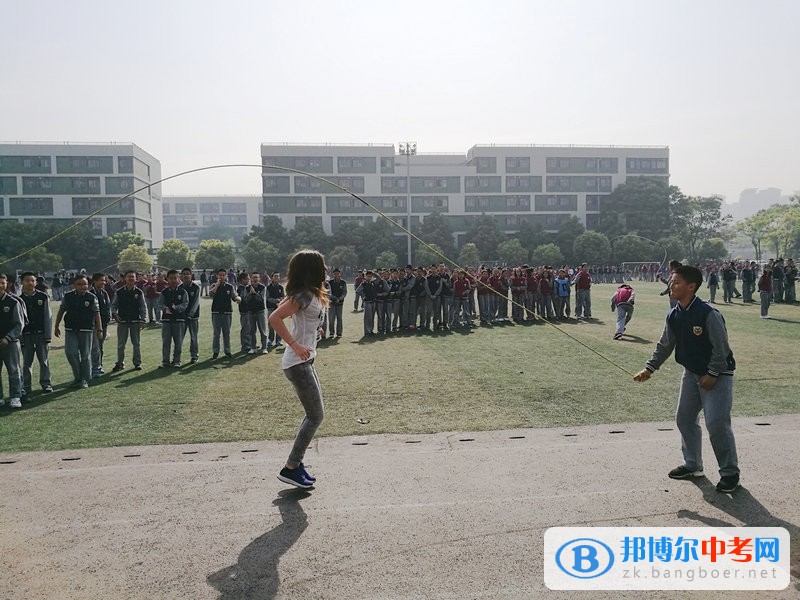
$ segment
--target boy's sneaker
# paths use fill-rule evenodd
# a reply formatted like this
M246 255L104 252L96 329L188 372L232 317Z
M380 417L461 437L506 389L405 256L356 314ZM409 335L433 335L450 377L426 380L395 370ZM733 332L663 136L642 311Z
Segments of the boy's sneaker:
M270 351L266 348L263 348L262 350L262 354L268 354L269 352Z
M736 490L739 486L739 475L733 475L731 476L722 476L719 482L716 486L716 491L723 493L730 493Z
M173 361L172 366L175 368L181 368L182 366L181 362L179 361Z
M190 364L194 364L198 363L199 359L198 357L194 357L190 359Z
M44 393L48 394L53 392L53 388L51 385L47 385L42 388L43 393Z
M19 398L11 398L10 401L10 407L13 408L21 408L22 406L21 399Z
M614 334L613 338L614 340L618 340L622 338L622 332L618 332Z
M316 477L312 476L306 469L304 464L301 462L298 467L302 472L306 479L312 483L314 483L317 481Z
M0 407L5 405L5 401L1 396L0 399Z
M116 363L112 369L112 373L117 372L124 370L124 364L120 363Z
M682 465L672 470L668 473L668 477L670 478L679 480L684 479L688 479L692 477L698 477L705 476L702 469L691 470Z
M248 354L252 355L257 353L257 349L254 348L247 351Z
M307 489L313 487L313 482L306 478L302 470L298 467L294 469L289 469L284 467L277 476L280 481L302 489Z
M140 365L135 365L133 368L134 371L140 371L142 370L142 366Z
M85 380L81 380L80 384L80 388L83 389L87 389L89 386L88 382Z

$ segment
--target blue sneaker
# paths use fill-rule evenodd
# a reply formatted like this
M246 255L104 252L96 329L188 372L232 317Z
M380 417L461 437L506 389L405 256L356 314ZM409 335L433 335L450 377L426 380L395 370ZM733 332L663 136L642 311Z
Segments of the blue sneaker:
M313 482L307 479L300 467L291 470L285 467L284 467L277 476L280 481L302 489L307 489L313 487Z
M317 480L317 478L313 476L306 470L305 465L301 462L298 467L301 471L307 480L311 482L311 483L315 483Z

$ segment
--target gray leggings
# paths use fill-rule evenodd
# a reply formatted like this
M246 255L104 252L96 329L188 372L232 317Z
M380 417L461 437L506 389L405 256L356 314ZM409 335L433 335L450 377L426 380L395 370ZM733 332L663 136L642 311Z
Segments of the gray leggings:
M297 434L288 460L289 464L299 464L303 459L305 453L314 435L324 418L324 406L320 384L312 360L284 369L287 379L291 382L306 413Z

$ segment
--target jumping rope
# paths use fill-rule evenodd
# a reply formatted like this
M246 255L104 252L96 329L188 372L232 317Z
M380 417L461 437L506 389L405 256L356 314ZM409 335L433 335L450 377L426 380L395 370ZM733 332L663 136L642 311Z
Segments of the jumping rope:
M46 246L50 242L69 231L81 225L110 207L140 192L167 181L187 175L205 171L227 168L259 168L263 170L268 169L304 175L328 184L354 198L392 224L432 252L457 269L466 271L465 269L445 255L436 247L426 242L400 223L396 221L366 200L350 190L338 184L323 177L297 169L270 165L240 163L238 164L223 164L207 166L183 171L158 180L126 194L70 225L54 235L25 251L0 263L0 266L18 260L38 248ZM544 319L534 317L534 320L540 320L631 377L635 376L632 372L558 326ZM531 314L531 310L511 298L510 302L523 310L525 314ZM490 286L484 286L496 295L509 301L508 297L504 295Z

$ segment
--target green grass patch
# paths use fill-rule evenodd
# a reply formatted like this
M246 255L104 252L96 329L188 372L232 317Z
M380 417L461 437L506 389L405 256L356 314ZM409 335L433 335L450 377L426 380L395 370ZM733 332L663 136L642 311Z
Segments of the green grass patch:
M614 317L609 305L614 285L596 285L592 291L594 321L551 326L544 323L499 325L444 333L430 333L361 339L363 313L345 313L345 338L322 343L316 363L326 402L326 418L319 435L330 436L563 426L672 419L675 408L681 369L671 358L649 382L635 385L629 374L642 368L661 332L668 304L659 284L633 282L637 292L636 311L623 341L613 341ZM38 369L34 369L34 390L18 411L0 407L0 451L53 450L71 448L292 438L302 415L301 407L281 370L279 353L211 360L210 304L203 300L199 364L188 366L188 340L185 344L183 369L156 369L160 356L160 329L147 327L143 335L144 371L108 374L93 382L88 391L67 388L71 375L60 340L51 345L50 361L56 392L47 396L38 391ZM734 393L734 415L749 416L798 412L795 378L798 366L797 339L800 332L800 306L772 305L771 320L760 320L758 306L737 304L718 306L726 320L738 368ZM116 359L116 336L106 342L105 370L110 371ZM233 340L238 347L238 324L234 324ZM613 366L596 352L622 367Z

